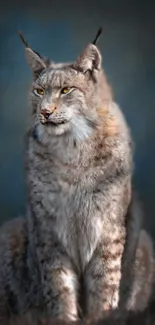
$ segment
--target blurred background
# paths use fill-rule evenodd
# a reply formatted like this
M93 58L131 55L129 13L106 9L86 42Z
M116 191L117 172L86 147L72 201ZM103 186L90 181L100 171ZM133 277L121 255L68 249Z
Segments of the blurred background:
M57 0L31 1L13 1L0 3L0 224L9 219L25 213L25 206L24 173L23 166L23 152L24 136L29 115L28 92L31 80L31 73L26 63L23 46L17 34L18 29L22 30L25 37L33 48L41 54L49 57L56 61L70 61L75 59L89 42L93 40L99 26L103 26L104 31L99 43L103 56L103 66L114 91L116 100L122 109L130 126L135 144L135 162L134 183L144 207L145 215L145 224L155 238L155 111L155 0L142 1L106 0L61 1Z

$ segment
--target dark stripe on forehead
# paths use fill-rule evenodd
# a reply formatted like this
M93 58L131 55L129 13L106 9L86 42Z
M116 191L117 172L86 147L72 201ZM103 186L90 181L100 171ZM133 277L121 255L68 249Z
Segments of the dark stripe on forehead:
M61 87L62 73L61 75L60 71L53 69L46 69L40 76L39 80L38 80L41 86L44 87L48 87L49 85L53 87L53 86L57 88Z
M65 71L61 69L55 69L57 70L53 70L49 76L49 81L52 86L52 87L61 88L62 88L67 78L67 73L63 72Z
M67 66L62 68L57 68L55 67L54 69L52 68L44 70L39 79L39 83L44 87L49 86L49 85L53 88L61 88L68 85L72 85L72 82L77 75L77 72L69 67L71 66Z

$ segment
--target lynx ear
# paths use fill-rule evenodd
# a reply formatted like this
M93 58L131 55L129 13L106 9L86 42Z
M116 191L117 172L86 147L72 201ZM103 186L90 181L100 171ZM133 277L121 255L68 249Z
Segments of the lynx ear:
M83 71L81 72L86 73L88 70L94 73L98 72L101 68L102 58L100 53L97 47L93 44L89 44L86 48L82 55L78 58L74 65L74 67L78 70Z
M96 45L102 33L102 28L101 26L98 30L96 35L95 38L92 43L88 45L83 53L77 60L74 65L74 68L83 72L84 73L86 73L88 70L91 74L91 75L95 77L95 80L97 76L97 72L101 69L102 59L102 57Z
M27 46L25 50L26 54L26 58L29 65L33 72L35 73L40 70L44 69L48 66L47 65L44 59L37 53L30 48L28 47Z
M40 54L30 48L28 44L20 31L18 33L20 37L20 38L25 46L25 48L26 58L29 65L32 70L34 77L42 70L46 68L49 64L49 60L46 59L40 56Z

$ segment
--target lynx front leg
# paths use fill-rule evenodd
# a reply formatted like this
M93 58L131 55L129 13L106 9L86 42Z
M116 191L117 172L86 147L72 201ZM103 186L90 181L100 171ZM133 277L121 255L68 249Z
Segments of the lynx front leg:
M73 270L72 265L68 258L65 254L50 250L51 254L50 256L50 260L46 259L44 254L41 263L41 268L43 288L44 301L47 308L48 313L53 317L65 320L70 320L74 321L77 320L78 316L77 302L78 298L78 283L76 274Z
M116 237L113 233L113 238L107 240L104 244L99 247L89 265L86 271L84 279L85 286L86 300L86 313L88 316L95 315L96 311L99 318L102 314L105 310L114 309L118 307L119 299L119 290L121 275L121 263L124 246L124 240L123 243L121 238L120 240L120 235Z

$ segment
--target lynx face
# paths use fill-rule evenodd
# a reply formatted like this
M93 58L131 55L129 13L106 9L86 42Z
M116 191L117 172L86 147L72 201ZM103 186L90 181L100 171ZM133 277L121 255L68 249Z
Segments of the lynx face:
M62 69L57 69L49 68L42 72L39 77L33 82L31 95L33 106L35 106L35 129L40 140L48 135L50 140L50 136L59 136L66 133L72 136L73 138L81 140L86 138L91 135L93 128L95 125L95 115L91 107L91 103L87 100L93 92L93 82L89 78L89 77L68 66Z
M97 76L101 67L101 56L96 46L92 44L89 44L82 55L72 64L50 64L39 55L28 47L26 47L26 52L27 60L33 72L33 76L34 76L32 85L31 98L33 113L33 125L35 137L40 141L47 143L50 143L51 137L60 136L67 134L74 139L79 140L85 139L91 135L97 122L97 115L95 109L97 85Z

